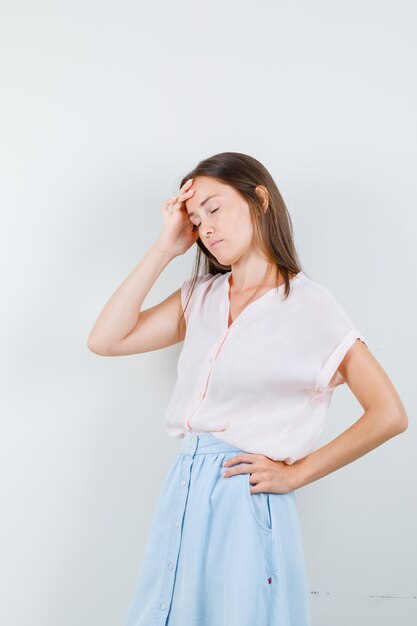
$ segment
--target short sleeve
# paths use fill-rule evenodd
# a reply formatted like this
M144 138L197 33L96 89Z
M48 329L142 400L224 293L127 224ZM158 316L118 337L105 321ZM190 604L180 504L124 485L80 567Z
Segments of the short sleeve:
M193 280L192 278L186 280L182 283L181 288L181 300L182 308L184 312L184 316L187 324L198 299L200 289L202 284L212 277L212 274L206 274L202 275L198 275L195 281L194 286L191 291ZM188 302L189 295L190 298Z
M358 338L368 347L368 343L351 318L330 292L326 290L326 297L322 304L322 312L321 323L319 328L320 338L319 342L316 344L320 346L320 368L315 380L314 391L314 395L318 396L327 391L332 390L336 387L346 382L338 369L346 354Z

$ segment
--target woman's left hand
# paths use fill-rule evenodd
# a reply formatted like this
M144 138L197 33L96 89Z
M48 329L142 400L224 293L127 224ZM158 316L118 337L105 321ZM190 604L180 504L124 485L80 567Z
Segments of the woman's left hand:
M295 464L290 465L282 461L272 459L262 454L246 453L240 453L228 459L227 458L223 466L226 470L223 474L224 477L229 477L239 473L250 473L251 493L269 492L272 493L287 493L297 488Z

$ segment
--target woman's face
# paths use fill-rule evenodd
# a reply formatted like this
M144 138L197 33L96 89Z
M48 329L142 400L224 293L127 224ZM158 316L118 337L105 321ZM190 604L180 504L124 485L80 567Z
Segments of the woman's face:
M254 241L254 231L249 206L246 202L234 188L224 184L211 177L199 176L193 182L190 189L195 189L195 194L184 203L190 220L199 229L199 237L204 245L221 264L230 266L253 247ZM222 240L214 246L210 245L217 240Z

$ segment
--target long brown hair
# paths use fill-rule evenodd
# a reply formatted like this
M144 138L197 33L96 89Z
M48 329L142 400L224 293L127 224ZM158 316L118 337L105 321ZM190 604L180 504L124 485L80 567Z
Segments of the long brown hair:
M180 189L191 178L195 179L199 176L208 176L234 188L248 203L256 234L265 255L277 268L276 288L278 287L279 275L283 276L285 283L285 299L290 294L290 273L297 273L302 270L294 244L292 223L288 210L275 182L266 168L256 159L246 154L234 152L223 152L200 161L195 168L183 177L180 183ZM198 248L195 260L188 297L185 308L190 300L196 280L200 274L223 274L231 270L231 266L224 266L216 259L198 237L196 241ZM268 194L268 204L265 210L262 198L254 191L258 185L263 185ZM202 265L204 272L199 272Z

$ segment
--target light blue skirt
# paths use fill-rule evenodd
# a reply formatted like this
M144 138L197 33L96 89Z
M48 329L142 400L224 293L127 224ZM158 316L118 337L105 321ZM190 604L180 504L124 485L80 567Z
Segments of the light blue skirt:
M221 440L210 433L187 432L182 440L181 449L168 470L155 508L139 573L124 626L310 626L310 596L300 527L294 491L284 494L264 492L252 494L250 490L250 473L244 473L223 477L223 461L244 451Z

